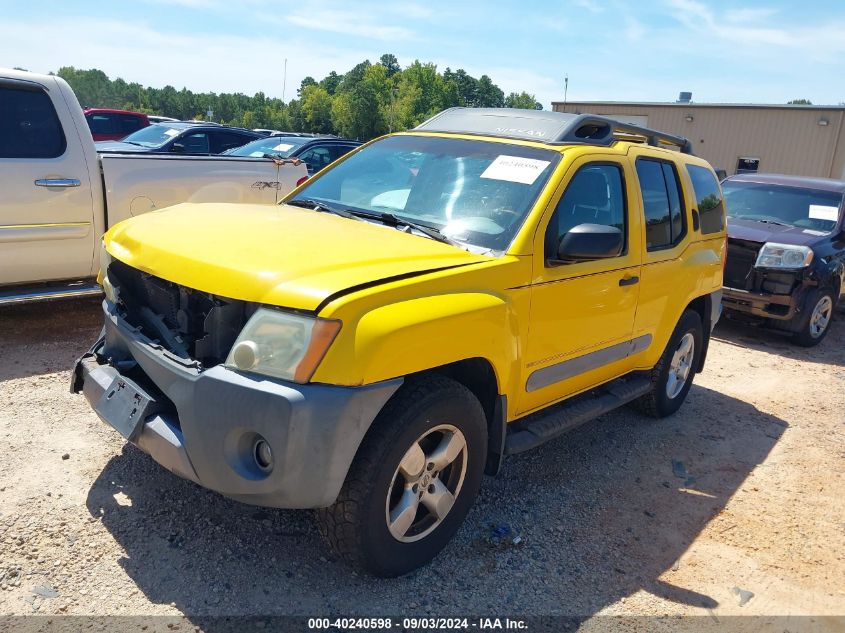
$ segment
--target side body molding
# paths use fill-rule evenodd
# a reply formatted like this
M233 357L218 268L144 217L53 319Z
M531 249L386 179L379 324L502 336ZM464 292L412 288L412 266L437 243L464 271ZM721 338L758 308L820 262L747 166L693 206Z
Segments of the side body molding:
M568 379L575 376L622 359L645 350L651 345L652 339L651 334L646 334L630 340L620 343L536 370L530 375L526 385L526 391L531 392Z

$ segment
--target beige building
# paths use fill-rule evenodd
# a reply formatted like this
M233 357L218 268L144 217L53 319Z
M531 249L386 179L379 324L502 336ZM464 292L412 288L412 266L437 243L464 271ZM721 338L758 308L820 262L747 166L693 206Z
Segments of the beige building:
M581 102L552 102L553 110L561 112L599 114L688 138L692 142L695 154L706 159L716 168L724 169L728 175L752 171L845 179L845 106L722 104L710 104L689 102L661 103Z

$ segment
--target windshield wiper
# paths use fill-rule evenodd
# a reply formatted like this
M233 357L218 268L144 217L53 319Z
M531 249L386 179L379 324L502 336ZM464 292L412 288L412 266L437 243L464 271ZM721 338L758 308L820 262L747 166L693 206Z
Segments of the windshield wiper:
M728 216L730 217L734 217L738 219L754 221L782 226L792 227L794 225L777 220L769 217L765 217L750 215L736 215L734 216Z
M433 240L461 248L464 246L447 237L434 228L410 221L388 212L375 213L359 211L351 211L328 205L324 202L308 198L297 198L284 203L286 204L321 212L329 212L348 219L353 219L361 221L376 220L393 227L405 226L418 232Z
M335 207L327 205L323 202L319 202L313 199L303 198L297 198L284 203L289 205L307 209L318 212L327 212L349 219L361 221L361 218L345 210Z
M396 227L401 226L405 226L419 232L428 237L437 241L461 248L462 246L444 235L437 229L407 220L390 212L370 213L362 213L355 214L364 217L378 220L387 225Z

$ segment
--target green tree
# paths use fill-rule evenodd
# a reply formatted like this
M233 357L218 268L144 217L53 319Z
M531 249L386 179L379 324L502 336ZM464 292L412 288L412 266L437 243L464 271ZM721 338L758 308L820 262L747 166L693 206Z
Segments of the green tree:
M430 63L422 63L417 60L402 71L398 86L397 108L399 124L404 127L412 127L429 118L449 105L448 98L457 99L457 89L450 86L455 82L446 83L442 75L438 74L435 65Z
M362 140L368 140L386 133L388 129L388 121L390 106L392 83L388 77L386 67L379 65L370 65L365 68L360 80L351 89L338 93L334 98L332 110L332 119L335 127L341 135Z
M184 119L204 119L209 108L214 111L214 120L250 127L263 127L282 130L336 133L366 140L391 130L395 131L414 126L442 109L456 105L498 107L505 105L516 107L539 107L533 96L525 92L509 94L507 98L487 75L477 80L462 69L453 71L448 67L441 75L434 64L416 61L403 70L393 54L385 53L374 66L366 59L344 74L332 71L318 83L311 77L305 77L300 86L297 98L287 103L259 92L251 96L239 93L195 93L185 87L178 89L170 85L159 88L145 86L119 78L111 79L99 69L79 69L69 66L60 68L56 73L69 83L84 106L125 108Z
M506 97L504 103L505 107L514 108L541 110L543 109L543 105L536 100L535 96L523 91L519 94L512 92Z
M308 131L316 133L332 133L334 129L332 122L332 97L325 89L316 84L307 86L302 90L301 99L301 104L304 120Z
M386 53L379 58L379 63L386 68L388 77L391 77L401 70L397 57L394 54Z
M301 97L303 92L307 87L312 86L316 86L318 85L315 79L310 76L306 76L301 82L299 89L297 90L297 94Z
M478 81L467 73L464 69L458 69L450 78L455 82L458 91L459 105L471 107L476 105L478 85Z
M475 105L478 107L503 107L504 103L504 93L499 87L495 85L487 75L482 75L478 81L476 93L476 101Z
M339 85L343 79L343 76L332 70L325 78L320 81L320 86L326 90L329 95L334 95Z
M786 102L789 104L798 105L812 105L811 101L807 99L797 99Z

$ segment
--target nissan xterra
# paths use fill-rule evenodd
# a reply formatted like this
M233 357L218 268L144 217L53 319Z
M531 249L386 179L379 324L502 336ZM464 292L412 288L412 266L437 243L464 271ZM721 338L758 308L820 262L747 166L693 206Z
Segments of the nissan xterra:
M72 389L83 393L100 418L172 472L231 498L250 504L289 508L317 508L323 534L341 556L378 576L396 576L429 562L460 528L486 474L496 474L503 457L532 448L630 401L652 416L668 416L680 407L705 360L711 329L720 315L725 228L720 186L710 165L691 155L687 140L596 116L520 110L455 108L442 112L412 131L390 135L360 147L292 192L280 206L185 204L127 220L107 232L102 249L105 333L75 366Z

